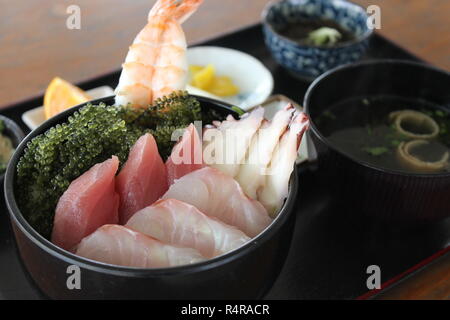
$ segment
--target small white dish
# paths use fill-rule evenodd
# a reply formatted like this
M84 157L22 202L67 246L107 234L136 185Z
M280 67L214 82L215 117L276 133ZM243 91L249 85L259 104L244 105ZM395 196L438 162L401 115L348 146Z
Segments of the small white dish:
M29 110L22 114L22 120L32 131L36 128L46 120L43 106L42 106ZM94 99L97 99L113 95L114 93L112 88L108 86L103 86L95 88L86 91L86 93Z
M230 77L239 88L239 94L228 97L217 97L197 88L190 86L187 87L188 92L195 94L217 99L237 106L244 110L246 110L265 101L270 95L273 89L274 81L271 73L261 62L252 56L237 50L227 48L211 46L199 46L187 49L187 59L189 65L200 65L205 66L211 63L215 67L217 74Z
M222 100L224 99L211 93L198 88L187 84L186 87L186 89L190 94L204 97L211 98L217 100Z

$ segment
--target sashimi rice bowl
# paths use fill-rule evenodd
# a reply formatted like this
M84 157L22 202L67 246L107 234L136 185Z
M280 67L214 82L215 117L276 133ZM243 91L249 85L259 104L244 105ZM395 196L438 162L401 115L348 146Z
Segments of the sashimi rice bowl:
M159 0L150 12L148 23L135 39L126 58L115 96L86 103L63 112L48 120L26 137L17 149L8 167L5 182L5 194L20 255L26 268L40 289L48 296L54 298L249 298L261 296L275 279L286 256L292 232L292 211L297 185L295 162L299 145L308 124L307 116L288 104L270 121L264 118L264 108L258 107L245 114L238 108L214 100L192 96L185 92L187 68L185 58L186 43L180 24L195 11L201 1L189 0L176 2ZM71 272L80 272L79 283L69 285Z

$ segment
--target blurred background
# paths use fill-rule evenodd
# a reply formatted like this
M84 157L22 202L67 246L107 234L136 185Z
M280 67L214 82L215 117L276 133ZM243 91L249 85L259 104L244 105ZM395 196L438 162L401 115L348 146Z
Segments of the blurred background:
M148 12L156 0L38 0L0 0L0 67L1 71L0 84L0 107L43 93L50 80L57 75L76 83L120 68L130 44L135 36L145 23ZM449 71L450 69L450 1L445 0L353 0L365 7L372 4L380 6L382 27L380 33L425 60ZM262 9L270 1L264 0L205 0L199 10L184 26L189 44L193 44L259 22ZM81 8L81 30L70 30L66 27L67 7L74 4Z

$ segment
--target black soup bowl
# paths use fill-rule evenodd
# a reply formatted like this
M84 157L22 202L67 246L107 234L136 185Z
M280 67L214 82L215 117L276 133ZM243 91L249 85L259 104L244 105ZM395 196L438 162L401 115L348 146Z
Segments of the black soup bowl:
M75 111L85 105L83 104L66 111L50 119L29 134L18 147L8 167L5 179L5 196L20 257L24 266L36 284L46 296L56 299L246 299L262 297L273 284L283 265L290 246L294 223L293 206L296 198L298 181L296 169L292 174L289 187L289 195L276 219L260 234L243 246L224 255L196 264L169 268L151 269L130 268L106 264L80 257L58 247L43 237L30 226L20 211L14 195L14 184L17 163L22 154L27 143L34 137L45 132L51 127L66 120ZM237 115L230 105L207 98L197 97L201 104L202 110L213 109L224 117L229 114ZM93 105L102 102L111 105L114 101L114 97L110 97L93 101ZM74 275L79 272L81 289L73 288Z
M324 74L311 84L304 99L304 105L309 116L313 140L318 150L319 170L331 190L341 202L356 214L379 218L384 221L418 223L439 220L450 216L450 172L429 174L409 173L385 169L371 163L362 161L347 154L331 142L326 135L325 130L317 120L320 115L331 106L348 99L371 96L392 96L429 102L450 110L450 74L446 72L424 64L394 60L376 60L339 67ZM339 113L334 116L339 122Z

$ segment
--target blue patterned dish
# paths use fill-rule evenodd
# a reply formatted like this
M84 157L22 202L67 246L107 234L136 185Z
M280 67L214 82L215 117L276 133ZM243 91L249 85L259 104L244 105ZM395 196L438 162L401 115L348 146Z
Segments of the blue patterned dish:
M266 43L276 61L295 76L304 79L311 80L330 69L340 65L354 62L360 59L367 49L372 31L367 25L368 15L362 7L344 0L285 0L278 2L272 2L267 5L263 13L263 29ZM322 19L333 20L343 28L350 31L356 35L356 40L335 45L331 47L310 46L301 44L283 36L277 32L289 23L308 20Z

